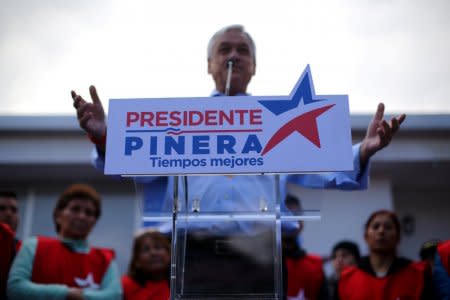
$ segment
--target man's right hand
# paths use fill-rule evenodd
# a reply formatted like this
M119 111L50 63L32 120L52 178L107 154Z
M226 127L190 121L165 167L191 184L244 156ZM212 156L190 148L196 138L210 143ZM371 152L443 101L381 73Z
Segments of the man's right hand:
M104 109L94 86L90 86L89 90L91 95L92 103L84 100L81 96L76 94L75 91L71 91L71 95L73 99L73 105L77 112L77 116L80 127L86 131L90 135L91 139L98 141L104 141L106 134L106 125Z

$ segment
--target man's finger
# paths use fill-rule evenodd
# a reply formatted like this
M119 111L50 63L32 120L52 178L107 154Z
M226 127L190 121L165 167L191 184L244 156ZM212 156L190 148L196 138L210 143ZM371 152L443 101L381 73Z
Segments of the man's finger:
M81 104L77 109L77 115L79 119L86 114L89 113L89 109L93 106L92 105L91 103L84 102L86 103Z
M383 119L382 125L384 133L384 136L390 136L391 134L391 128L389 124L384 120Z
M392 118L390 122L391 124L391 131L394 133L398 130L400 126L399 124L399 120L396 118Z
M95 86L91 85L89 89L90 93L92 99L94 104L101 104L101 102L98 96Z
M76 95L74 99L73 105L77 110L79 107L79 106L85 103L86 103L83 98L79 95Z
M385 133L383 129L382 128L381 126L380 128L378 128L376 132L377 132L377 134L381 142L385 137Z
M374 117L374 120L379 121L383 119L384 114L384 110L385 108L383 103L379 103L377 109L376 113Z
M400 115L397 119L398 119L398 123L400 124L404 123L403 122L406 118L406 114L404 114Z

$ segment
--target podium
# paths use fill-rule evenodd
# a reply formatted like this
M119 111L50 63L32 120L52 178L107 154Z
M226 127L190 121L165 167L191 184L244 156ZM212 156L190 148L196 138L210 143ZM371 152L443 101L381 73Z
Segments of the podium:
M250 175L228 176L222 174L293 174L319 172L350 171L354 170L348 95L316 95L308 65L288 96L254 96L136 99L110 99L104 174L132 176L165 176L174 181L167 186L174 192L165 194L165 199L172 204L164 214L158 209L143 215L143 222L169 222L172 244L171 281L171 299L283 299L282 233L294 231L290 226L301 220L319 217L318 209L306 210L290 215L283 207L285 185L278 175ZM313 187L321 187L305 180L301 185Z
M301 220L316 219L320 218L320 207L291 213L282 207L285 195L284 186L280 187L280 175L237 175L231 176L211 175L209 176L172 176L173 191L171 212L159 213L144 210L142 215L145 222L153 222L158 221L171 223L169 232L171 239L171 275L170 279L171 299L205 299L283 299L282 233L296 234L297 222ZM218 211L214 208L221 206L222 210ZM212 191L221 195L211 195ZM226 203L217 203L217 201L226 201Z

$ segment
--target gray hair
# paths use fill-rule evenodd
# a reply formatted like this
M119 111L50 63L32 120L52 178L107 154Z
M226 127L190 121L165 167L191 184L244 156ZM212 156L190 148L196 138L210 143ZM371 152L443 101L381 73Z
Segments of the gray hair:
M230 31L236 30L245 34L249 40L250 42L250 46L253 56L254 61L256 61L256 49L255 44L252 38L249 33L245 31L245 29L243 25L235 24L237 25L230 25L223 28L218 31L213 35L209 41L207 49L207 59L211 58L214 46L217 41L218 38L224 34Z

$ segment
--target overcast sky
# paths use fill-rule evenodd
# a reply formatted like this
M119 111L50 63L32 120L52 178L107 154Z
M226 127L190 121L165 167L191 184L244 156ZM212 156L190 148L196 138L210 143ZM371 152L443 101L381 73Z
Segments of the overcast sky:
M316 94L349 94L351 113L373 113L379 100L385 102L388 113L450 113L450 1L446 0L379 0L311 1L181 0L148 1L90 0L65 1L49 0L0 0L0 115L19 115L74 114L70 96L71 88L88 97L88 85L95 84L105 105L108 98L208 96L214 85L206 70L206 46L210 36L217 30L229 24L243 24L255 39L257 50L257 72L248 89L253 95L288 95L306 65L310 63Z

